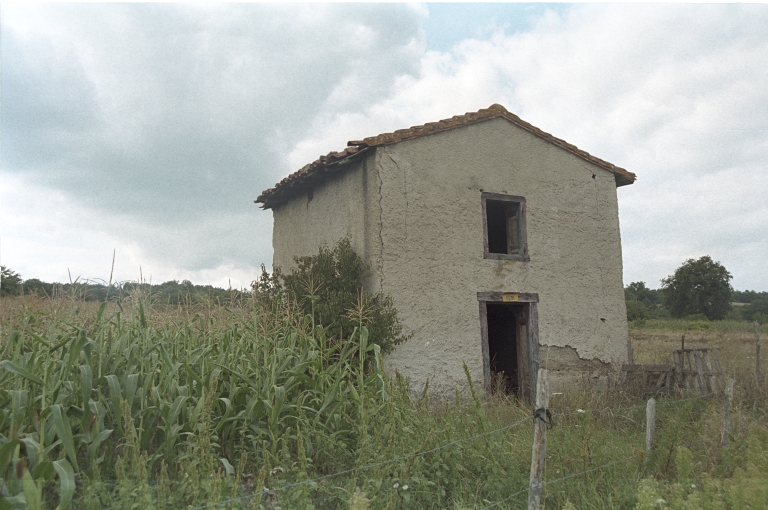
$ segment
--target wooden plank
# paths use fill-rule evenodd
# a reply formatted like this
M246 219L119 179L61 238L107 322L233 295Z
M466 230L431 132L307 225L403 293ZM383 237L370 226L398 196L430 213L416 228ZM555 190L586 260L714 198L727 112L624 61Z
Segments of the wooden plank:
M539 342L538 319L537 302L531 302L528 306L528 318L527 322L528 338L528 349L531 383L531 392L530 401L534 403L537 384L536 378L540 369L539 352Z
M494 302L504 302L504 294L517 294L517 302L526 303L526 302L535 303L539 303L539 298L537 293L531 293L513 292L477 292L477 298L479 301Z
M521 250L520 241L520 226L519 222L520 218L519 212L520 204L516 204L515 206L508 206L506 213L506 224L507 246L507 254L520 254Z
M528 353L528 334L527 317L528 315L527 304L520 307L514 307L516 323L516 341L518 373L518 398L526 399L530 393L529 387L530 381L530 372L531 368Z
M520 204L520 240L522 252L523 261L528 261L530 260L528 248L527 237L527 207L524 198Z
M488 200L503 201L512 202L525 203L526 199L524 197L502 194L487 192L482 192L481 196L484 200Z
M712 354L714 361L716 369L719 375L721 375L724 373L723 369L716 352L713 351Z
M491 390L492 382L490 367L489 346L487 312L487 305L485 301L479 301L479 309L481 329L481 347L483 366L483 382L486 393L490 394Z
M717 378L713 370L710 352L709 350L704 352L704 358L705 364L709 378L711 392L715 395L718 391L717 382Z
M487 211L486 200L481 193L482 213L482 218L484 238L484 257L487 258L490 253L489 249L488 228Z
M682 359L680 354L678 351L674 351L673 353L675 368L675 384L678 384L682 386L683 382L683 368L681 359ZM679 376L679 381L678 379Z
M696 363L697 373L698 371L697 378L699 383L700 393L701 395L705 395L709 393L707 381L704 374L702 358L702 351L700 350L694 352L694 356Z
M622 366L622 370L628 372L644 371L649 372L666 372L675 368L673 365L642 365L624 364Z
M684 370L683 373L687 375L686 379L687 381L686 385L689 391L691 389L691 385L697 391L701 392L698 381L695 377L691 377L692 374L687 374ZM688 361L688 365L692 370L694 366L692 355L693 357L693 350L688 352L683 352L683 356L684 355ZM693 384L691 384L691 380L693 380Z

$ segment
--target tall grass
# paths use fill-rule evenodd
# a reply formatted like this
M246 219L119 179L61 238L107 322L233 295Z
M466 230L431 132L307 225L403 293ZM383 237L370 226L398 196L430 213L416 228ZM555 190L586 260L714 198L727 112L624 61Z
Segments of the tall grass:
M481 508L506 499L527 486L532 436L529 407L505 396L486 397L474 390L449 402L435 400L428 393L412 396L405 380L387 373L362 321L346 339L330 337L312 319L287 303L265 307L257 301L240 299L231 306L200 304L193 306L147 306L148 296L136 295L124 302L94 305L71 300L3 300L0 316L0 469L2 479L0 508L165 508L219 506L230 508L467 508ZM634 507L640 482L648 473L663 484L650 489L662 492L680 477L674 459L679 445L692 451L693 471L685 476L733 477L749 465L738 452L748 451L751 426L763 426L753 417L762 410L735 407L734 440L730 449L719 448L718 409L710 400L660 406L659 449L649 462L643 455L644 428L642 402L619 393L596 393L588 385L552 398L558 424L549 434L547 479L552 481L627 457L631 460L559 482L547 488L546 504L558 509L572 501L582 508ZM522 492L501 507L524 508L528 494Z

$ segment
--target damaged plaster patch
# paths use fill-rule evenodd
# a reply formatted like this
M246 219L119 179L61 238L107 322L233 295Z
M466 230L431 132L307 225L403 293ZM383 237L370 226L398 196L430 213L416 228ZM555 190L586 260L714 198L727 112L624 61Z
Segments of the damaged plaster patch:
M609 363L604 362L596 358L588 359L579 357L577 349L567 345L565 347L549 346L542 346L542 368L548 369L551 391L567 392L579 385L586 385L594 391L603 392L607 390L615 379L617 374L614 367Z
M599 375L610 375L611 371L611 364L602 361L597 358L587 359L580 357L576 348L567 345L563 347L553 346L542 346L542 367L551 371L567 371L596 373Z

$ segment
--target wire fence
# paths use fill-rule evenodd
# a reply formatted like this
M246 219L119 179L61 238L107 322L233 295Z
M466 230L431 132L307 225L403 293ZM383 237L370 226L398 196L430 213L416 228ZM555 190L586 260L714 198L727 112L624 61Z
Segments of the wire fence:
M447 442L431 449L420 451L378 462L372 463L309 479L291 483L270 489L266 488L243 496L227 499L192 508L192 510L200 510L224 506L229 504L246 501L256 497L267 496L305 485L312 485L326 480L367 470L428 455L456 445L503 432L520 426L527 422L535 421L535 416L529 416L508 425L460 439ZM617 460L611 461L595 467L548 481L542 481L542 487L552 486L566 480L575 478L635 459L639 459L638 455L632 455ZM612 412L642 409L646 408L647 403L637 405L612 408L608 407L574 411L565 413L552 413L556 417L563 417L593 413ZM658 401L656 405L672 405L697 400L701 400L716 395L715 392L681 399L671 400L664 399ZM527 483L524 487L503 499L483 507L479 510L484 510L497 507L528 491L529 487Z

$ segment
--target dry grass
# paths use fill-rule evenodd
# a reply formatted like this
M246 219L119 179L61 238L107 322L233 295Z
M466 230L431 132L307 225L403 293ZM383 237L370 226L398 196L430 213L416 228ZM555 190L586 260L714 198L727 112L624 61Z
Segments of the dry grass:
M717 355L727 376L732 377L737 380L745 380L755 376L755 332L734 331L730 332L708 331L690 331L684 332L656 330L639 330L630 330L630 335L634 352L635 363L644 364L660 364L673 363L673 350L681 348L682 335L685 334L685 347L704 346L717 347ZM764 373L768 367L768 348L762 347L761 352L761 369ZM765 340L765 335L761 333L761 340Z

